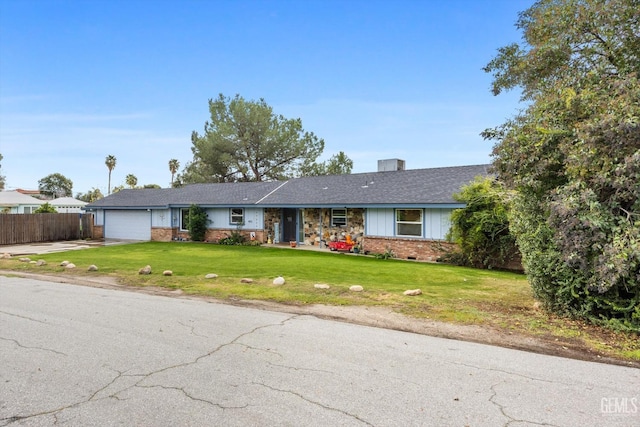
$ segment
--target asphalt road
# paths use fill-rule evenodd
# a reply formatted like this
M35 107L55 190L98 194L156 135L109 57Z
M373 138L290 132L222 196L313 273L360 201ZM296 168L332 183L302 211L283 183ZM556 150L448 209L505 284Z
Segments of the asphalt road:
M195 299L175 298L0 276L0 425L31 426L257 426L280 425L303 426L538 426L640 426L640 369L559 358L490 346L329 321L318 318L223 305Z

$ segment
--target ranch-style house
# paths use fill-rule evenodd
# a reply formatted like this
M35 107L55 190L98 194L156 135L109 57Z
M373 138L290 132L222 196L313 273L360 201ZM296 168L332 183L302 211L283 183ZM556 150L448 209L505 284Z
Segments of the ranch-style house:
M325 247L329 242L349 238L357 243L361 251L375 253L390 251L398 258L433 261L452 245L444 239L450 227L450 215L453 209L465 207L453 199L453 194L479 176L489 176L489 165L478 165L405 170L403 159L379 160L378 172L295 178L284 181L193 184L178 188L154 189L125 189L85 206L85 210L94 213L94 238L165 241L189 239L186 223L189 207L195 204L205 209L210 221L206 235L206 241L216 241L227 236L233 231L240 231L249 239L276 244L294 242L299 245L314 245Z

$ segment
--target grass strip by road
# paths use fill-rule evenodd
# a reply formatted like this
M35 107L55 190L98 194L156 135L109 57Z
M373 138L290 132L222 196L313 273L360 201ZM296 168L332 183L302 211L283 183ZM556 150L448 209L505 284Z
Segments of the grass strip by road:
M156 286L172 289L179 289L188 294L212 296L221 299L256 299L296 305L308 304L385 306L409 316L451 323L480 325L507 332L554 339L561 343L577 342L601 354L624 360L640 361L640 346L637 334L616 332L573 320L554 317L535 307L535 302L525 276L513 273L474 269L438 264L376 259L372 257L264 247L231 246L186 242L146 242L134 244L110 246L34 256L33 260L44 260L48 264L39 266L16 259L0 260L0 269L47 274L61 274L79 276L106 275L116 278L120 284L132 286ZM422 295L410 297L403 295L405 289L422 289ZM139 275L138 270L146 265L152 266L152 275ZM59 265L65 259L78 266L71 271ZM273 278L283 276L287 283L282 286L273 285ZM351 285L362 285L364 292L349 291ZM316 289L313 284L329 284L330 289ZM95 273L86 271L92 263L99 268ZM241 278L252 278L253 284L240 283ZM163 270L172 270L173 276L162 276ZM210 272L219 275L214 279L204 278Z

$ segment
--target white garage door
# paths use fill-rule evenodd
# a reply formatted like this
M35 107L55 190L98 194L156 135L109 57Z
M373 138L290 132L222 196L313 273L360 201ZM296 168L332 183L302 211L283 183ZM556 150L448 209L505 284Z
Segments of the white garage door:
M148 241L151 240L151 212L145 211L113 210L107 210L105 214L104 234L105 238L136 240Z

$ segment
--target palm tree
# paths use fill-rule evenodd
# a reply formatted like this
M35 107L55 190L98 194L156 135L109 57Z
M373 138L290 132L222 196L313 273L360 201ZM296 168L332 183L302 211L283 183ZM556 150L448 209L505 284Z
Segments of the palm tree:
M132 174L128 174L125 179L125 180L127 184L130 188L134 188L137 184L138 180L136 176Z
M108 195L111 194L111 173L114 168L115 168L117 159L112 155L108 155L105 160L105 164L107 167L109 171L108 188Z
M178 160L176 159L171 159L169 162L169 169L171 173L171 186L173 187L175 173L178 171L180 165Z

